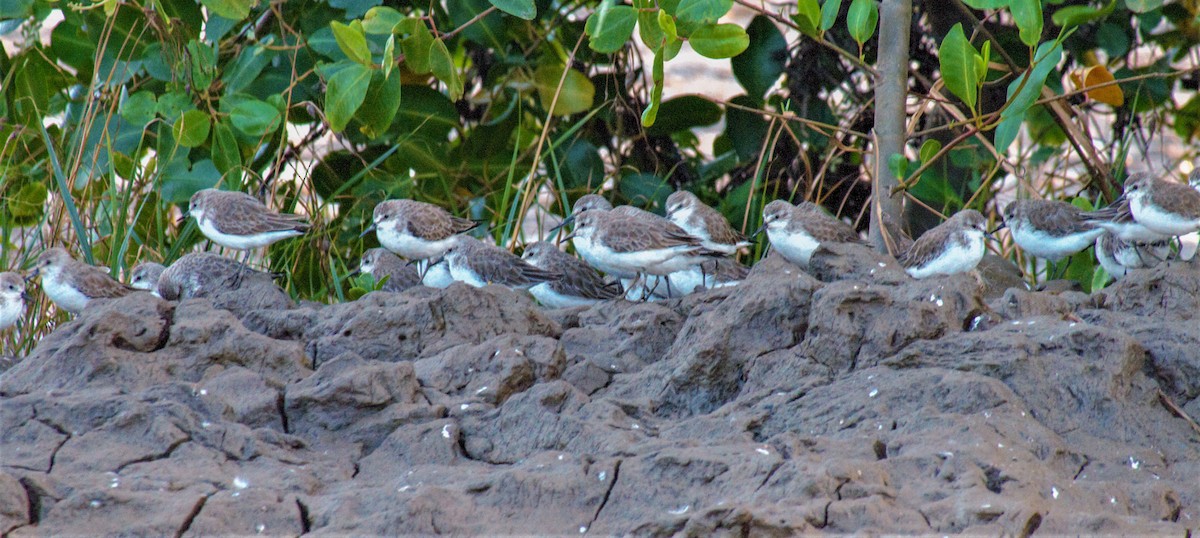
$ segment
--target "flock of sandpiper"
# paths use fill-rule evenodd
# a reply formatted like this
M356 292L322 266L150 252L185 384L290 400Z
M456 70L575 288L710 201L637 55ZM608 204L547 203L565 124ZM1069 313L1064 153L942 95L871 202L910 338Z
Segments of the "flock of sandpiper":
M614 206L595 193L579 198L561 226L574 225L561 241L571 240L578 258L543 240L525 246L522 256L465 234L479 223L456 217L437 205L404 199L383 201L374 208L373 223L363 234L374 231L382 247L364 252L358 271L373 275L385 290L398 291L417 284L443 288L456 281L477 287L493 284L527 290L546 308L573 307L621 297L638 300L676 297L700 289L736 285L749 271L733 257L751 243L720 214L688 191L678 191L667 199L666 218L631 206ZM1182 236L1177 253L1183 259L1194 257L1200 222L1200 170L1182 184L1141 173L1129 176L1122 196L1107 207L1089 213L1062 201L1030 199L1008 203L1001 216L1015 243L1030 255L1056 262L1094 245L1097 258L1108 273L1118 279L1132 269L1153 266L1171 255L1171 239ZM0 273L0 331L12 326L25 314L25 281L39 276L42 290L59 309L78 314L94 299L116 298L138 290L148 290L170 301L240 285L242 279L272 277L246 267L246 263L204 252L189 253L167 267L147 261L132 269L129 284L120 283L103 270L76 260L63 247L44 251L26 278L15 272ZM309 225L302 216L276 213L248 194L206 188L192 196L187 213L211 242L231 249L249 251L307 232ZM984 256L990 231L984 215L968 208L914 240L898 236L898 263L915 279L972 271ZM761 232L766 232L771 248L788 261L805 268L821 244L862 242L856 230L809 201L796 205L777 199L764 206Z

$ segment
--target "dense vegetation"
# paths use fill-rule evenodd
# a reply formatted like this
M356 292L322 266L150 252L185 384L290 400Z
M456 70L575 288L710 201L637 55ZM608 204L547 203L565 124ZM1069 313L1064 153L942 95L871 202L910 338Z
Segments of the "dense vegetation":
M814 199L866 229L872 183L885 173L900 178L894 193L907 199L905 221L915 236L945 215L969 206L995 216L994 198L1001 193L1072 199L1086 207L1113 199L1130 158L1164 174L1196 152L1162 147L1167 140L1193 141L1199 133L1200 6L1194 1L951 0L914 2L909 53L906 154L874 155L877 68L897 52L878 49L876 30L885 24L875 0L801 0L784 5L736 0L745 24L726 22L735 0L554 1L550 0L451 0L423 3L370 0L108 0L97 2L9 0L0 2L0 34L9 40L0 59L0 163L4 268L26 267L46 245L67 244L84 259L119 272L144 259L172 261L203 239L193 223L176 225L177 209L195 190L220 184L260 195L276 208L314 215L314 232L273 246L264 263L286 274L289 291L304 299L339 300L349 291L345 276L374 237L359 237L376 202L391 197L417 197L483 222L499 242L518 243L522 218L537 203L558 214L575 197L609 184L614 200L657 209L674 189L692 189L743 230L756 228L763 203L775 198ZM702 86L664 87L665 74L685 47L729 67L744 93L725 101L704 96ZM43 304L27 323L23 342L10 338L5 348L27 348L48 322ZM1067 273L1088 287L1099 281L1085 252ZM721 131L709 147L697 134L716 125ZM1032 273L1035 266L1004 244Z

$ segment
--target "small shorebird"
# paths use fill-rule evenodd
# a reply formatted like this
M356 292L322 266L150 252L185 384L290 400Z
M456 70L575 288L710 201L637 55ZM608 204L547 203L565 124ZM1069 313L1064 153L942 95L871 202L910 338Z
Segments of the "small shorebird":
M1135 220L1152 231L1170 236L1184 235L1200 230L1200 192L1188 185L1158 179L1148 174L1143 173L1131 176L1125 183L1125 196L1129 201L1129 206Z
M1116 279L1120 279L1134 269L1153 267L1166 258L1170 251L1168 240L1160 240L1156 242L1143 244L1124 241L1110 233L1105 233L1095 240L1095 252L1098 261L1108 274Z
M302 235L311 227L303 216L277 213L249 194L233 191L223 191L209 188L198 191L191 197L188 212L182 217L193 216L203 235L215 243L227 248L246 251L241 263L244 270L252 250L264 247L281 240ZM242 277L239 271L237 278Z
M771 247L776 249L786 260L807 268L812 256L822 243L862 243L857 233L851 226L827 214L818 206L811 202L804 202L798 206L794 206L783 200L774 200L763 208L763 225L756 234L766 230Z
M27 297L25 293L25 281L17 272L5 272L0 274L0 331L6 330L17 323L25 314Z
M454 279L474 287L483 287L490 284L496 284L515 289L527 289L538 284L556 279L560 276L557 272L542 269L527 262L509 251L494 245L488 244L469 236L456 236L446 249L444 259Z
M526 246L522 255L523 259L535 266L547 271L559 274L559 278L530 287L529 292L543 305L549 308L564 308L589 305L605 300L620 297L623 291L619 282L605 283L597 272L579 259L563 252L556 245L543 241L539 241Z
M56 247L45 251L39 257L31 276L39 276L44 293L61 309L77 315L94 299L105 299L122 297L136 290L113 279L103 270L76 260L64 248Z
M158 280L167 267L155 262L141 262L135 266L130 272L129 280L129 286L138 290L149 291L157 295Z
M278 275L245 268L237 261L210 252L193 252L182 256L165 269L157 280L156 293L164 299L173 301L206 296L219 292L239 289L246 278L272 279Z
M456 235L479 226L477 222L453 216L444 209L436 205L405 199L381 201L374 209L372 225L363 231L363 235L374 230L381 245L388 250L404 258L414 261L426 260L442 256L454 241Z
M1055 200L1027 199L1010 202L1002 211L1003 223L998 229L1005 227L1009 229L1015 243L1030 255L1056 263L1091 246L1100 235L1106 233L1104 229L1094 222L1086 220L1081 209L1071 204ZM1063 265L1059 270L1065 273L1068 265Z
M378 282L386 278L381 290L392 292L399 292L421 283L421 278L416 269L389 251L383 248L372 248L363 253L359 267L354 271L371 275Z
M749 246L750 242L741 234L735 230L720 212L705 204L694 194L689 191L677 191L667 198L667 218L691 235L699 239L705 248L732 256L742 247Z
M941 224L929 230L916 240L910 249L900 256L898 260L910 276L919 279L940 275L951 275L972 270L977 266L986 252L985 238L988 234L986 220L981 213L972 209L966 209L957 213Z

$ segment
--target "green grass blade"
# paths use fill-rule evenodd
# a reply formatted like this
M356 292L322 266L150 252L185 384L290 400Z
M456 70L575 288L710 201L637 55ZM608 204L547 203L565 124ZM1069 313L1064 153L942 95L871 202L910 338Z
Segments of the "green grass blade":
M72 195L50 136L44 125L39 125L44 142L46 146L48 158L52 165L54 176L78 239L80 248L87 263L91 264L95 263L90 241L87 236L87 232L80 218L78 210Z

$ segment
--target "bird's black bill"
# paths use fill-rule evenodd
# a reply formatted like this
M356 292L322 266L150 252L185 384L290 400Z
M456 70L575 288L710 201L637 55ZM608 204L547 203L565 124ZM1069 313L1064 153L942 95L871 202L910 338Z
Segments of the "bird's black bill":
M558 243L560 244L563 242L569 241L570 240L575 236L575 232L572 232L568 234L559 239Z
M767 223L766 225L765 223L753 233L750 237L751 239L755 239L765 231L767 227Z
M360 235L360 237L363 237L369 233L374 232L376 229L376 225L373 223L370 225L365 229L363 231Z
M178 225L182 225L188 218L190 216L188 211L183 211L180 217L177 219L176 224Z
M549 233L554 233L568 225L573 221L575 215L567 215L560 224L548 230Z
M39 275L39 268L35 267L24 277L24 281L28 282L31 281Z
M986 232L986 234L990 236L990 235L995 233L1007 227L1007 226L1006 222L1000 222L995 228L991 230Z

